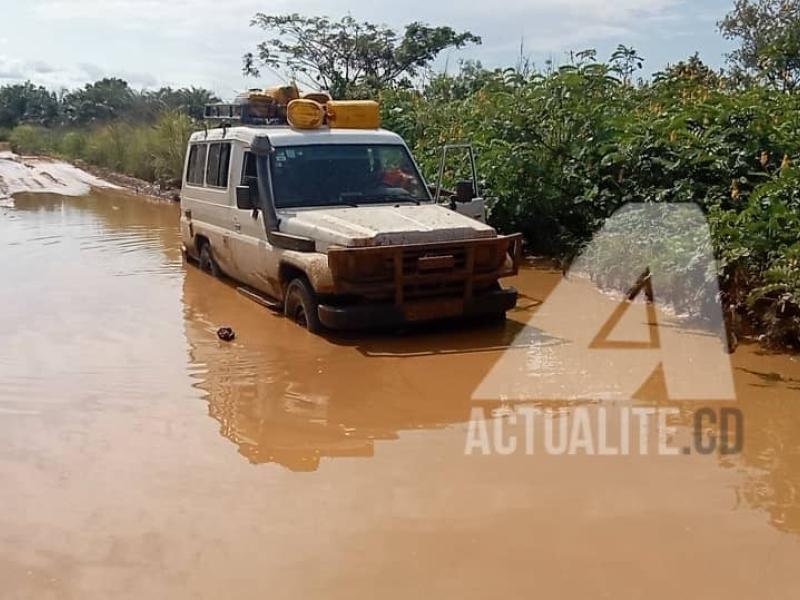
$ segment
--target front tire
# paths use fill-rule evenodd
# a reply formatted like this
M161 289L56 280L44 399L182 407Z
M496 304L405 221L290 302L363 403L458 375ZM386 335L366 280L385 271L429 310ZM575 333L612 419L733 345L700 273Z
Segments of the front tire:
M498 312L490 313L485 317L485 321L490 324L495 325L505 324L507 320L507 315L506 311L500 311Z
M318 310L318 302L315 294L309 283L304 278L295 278L289 284L286 291L284 306L284 315L299 325L304 326L310 333L318 333L322 331L323 327L319 319Z
M221 275L221 271L217 263L214 258L210 243L204 242L201 247L199 255L199 266L202 271L209 273L218 279Z

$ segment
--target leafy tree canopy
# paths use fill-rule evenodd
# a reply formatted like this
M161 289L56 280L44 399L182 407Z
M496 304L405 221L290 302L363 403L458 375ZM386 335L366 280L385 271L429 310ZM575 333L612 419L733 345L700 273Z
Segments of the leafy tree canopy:
M353 97L391 86L408 86L413 78L428 67L438 54L448 48L460 48L468 44L480 44L481 39L470 32L457 33L451 27L433 27L417 22L407 25L402 36L387 27L367 22L359 22L349 16L337 21L322 17L306 17L296 14L277 16L258 13L250 23L275 36L258 44L255 52L244 55L244 73L257 76L262 67L289 73L293 78L300 78L307 84L327 90L335 97Z
M93 83L86 84L83 88L66 94L63 100L63 106L64 114L69 121L83 123L107 121L119 116L132 106L134 99L134 93L126 81L116 78L105 78Z
M664 70L654 74L654 83L672 83L686 85L700 85L709 88L717 88L722 86L725 82L721 73L714 70L704 63L697 52L686 60L677 63L673 65L668 65Z
M202 118L205 104L220 101L211 90L196 87L180 88L163 87L156 90L133 90L123 79L107 78L86 85L79 89L57 93L29 83L0 86L0 128L12 128L19 124L43 125L48 127L66 125L87 125L95 123L105 123L118 119L139 123L156 122L164 112L177 112L198 120Z
M167 110L180 112L198 120L203 118L205 104L221 101L214 93L206 89L192 86L187 88L174 89L170 87L165 87L152 92L143 92L143 96L148 104L153 105L159 111Z
M733 76L741 83L757 80L787 91L794 90L800 82L800 0L736 0L734 7L718 25L721 32L725 38L738 41L740 46L728 55Z
M13 127L20 123L31 123L41 125L51 125L59 116L59 102L56 94L40 86L36 86L29 82L11 85L0 88L0 127Z

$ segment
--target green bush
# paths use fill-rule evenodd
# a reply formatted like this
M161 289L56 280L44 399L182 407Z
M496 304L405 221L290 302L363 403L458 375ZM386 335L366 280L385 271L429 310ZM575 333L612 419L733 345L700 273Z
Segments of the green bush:
M34 125L19 125L13 129L9 137L9 142L12 150L17 153L22 154L47 154L52 153L54 146L54 137L53 132L43 127Z
M171 111L162 114L151 131L151 151L150 158L155 177L162 182L175 186L179 186L181 181L186 148L190 136L197 127L197 123L187 115L176 111Z
M186 146L190 135L197 127L197 123L190 117L178 111L169 111L161 114L154 124L136 124L116 122L85 129L46 129L38 126L20 125L13 130L10 137L12 147L16 152L32 154L53 154L69 160L83 160L94 165L149 181L157 181L165 185L180 186Z
M69 159L84 159L86 154L87 140L87 136L84 132L78 131L67 131L60 138L57 146L59 155Z
M569 259L582 248L613 210L629 202L696 202L707 213L721 270L721 286L726 304L756 323L770 339L800 344L797 279L800 232L800 178L790 164L800 158L800 94L787 94L763 88L729 89L721 77L690 63L660 75L647 85L633 86L617 78L612 67L587 60L545 73L520 74L512 70L490 72L473 70L454 77L437 77L424 92L392 91L383 94L383 124L407 138L428 180L435 183L440 148L444 143L466 141L474 143L487 196L494 197L489 218L499 230L524 232L530 252Z

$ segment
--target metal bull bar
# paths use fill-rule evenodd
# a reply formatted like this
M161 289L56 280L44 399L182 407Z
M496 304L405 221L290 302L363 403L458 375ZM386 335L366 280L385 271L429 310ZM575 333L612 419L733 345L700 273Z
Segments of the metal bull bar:
M333 277L335 293L377 299L391 300L398 306L417 301L434 300L440 297L460 297L465 302L471 301L475 292L489 288L500 278L517 275L522 256L522 234L515 234L483 239L473 239L448 242L355 248L329 248L328 263Z

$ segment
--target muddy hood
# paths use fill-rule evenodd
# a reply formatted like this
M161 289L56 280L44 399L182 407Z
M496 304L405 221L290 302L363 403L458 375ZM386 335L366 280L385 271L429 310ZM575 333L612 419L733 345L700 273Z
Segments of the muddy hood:
M390 205L312 209L280 212L281 223L280 230L286 233L314 239L317 243L317 249L322 252L330 245L350 247L395 245L452 241L479 238L495 237L497 232L493 228L444 207L431 204L419 205Z

